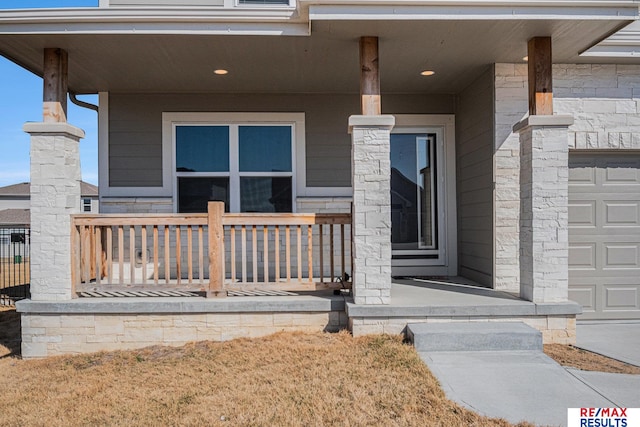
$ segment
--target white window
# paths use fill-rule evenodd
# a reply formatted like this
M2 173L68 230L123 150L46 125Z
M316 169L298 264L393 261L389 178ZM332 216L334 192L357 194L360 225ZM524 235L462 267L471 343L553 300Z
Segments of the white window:
M296 180L295 166L297 130L295 121L286 122L269 120L251 121L252 114L228 115L210 114L211 120L206 120L207 115L197 117L204 120L175 120L171 122L173 153L174 199L176 212L206 212L207 201L223 201L227 212L294 212ZM218 122L216 119L236 119Z

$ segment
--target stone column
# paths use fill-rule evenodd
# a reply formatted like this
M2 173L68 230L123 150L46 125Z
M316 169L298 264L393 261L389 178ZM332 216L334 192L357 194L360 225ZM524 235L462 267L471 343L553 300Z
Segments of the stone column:
M573 116L546 115L528 117L514 127L514 132L519 133L520 145L520 297L535 302L560 302L568 300L568 128L573 122Z
M387 115L351 116L349 120L349 131L352 137L352 183L353 189L352 234L353 276L353 291L355 304L389 304L391 299L391 208L390 179L391 175L390 162L390 132L395 123L395 117Z
M85 136L84 131L65 123L26 123L22 129L31 135L31 147L30 151L31 163L31 253L30 257L31 275L31 299L40 301L67 300L72 299L70 230L71 232L70 214L80 213L80 185L81 175L79 149L79 140Z

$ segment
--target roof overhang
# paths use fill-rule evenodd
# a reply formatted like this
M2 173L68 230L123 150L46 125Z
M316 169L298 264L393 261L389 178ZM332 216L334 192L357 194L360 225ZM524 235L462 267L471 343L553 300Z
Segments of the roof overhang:
M605 20L636 19L638 15L638 4L637 0L609 1L584 1L580 0L556 1L551 0L539 1L516 0L508 1L494 1L416 0L383 1L377 0L353 0L346 2L331 0L299 0L309 6L309 16L311 20L448 20L556 20L560 19L573 20Z
M640 22L636 21L594 46L582 53L582 57L611 58L615 58L618 60L640 60Z
M69 88L79 94L103 91L148 93L152 92L357 93L359 88L358 37L379 36L382 91L397 93L457 93L472 81L482 69L495 62L521 62L526 53L526 41L533 36L551 36L553 40L553 61L557 63L584 62L607 62L611 59L579 56L601 41L638 18L638 1L449 1L299 0L298 8L258 9L185 8L95 8L0 11L0 53L38 75L42 74L43 48L60 47L69 51ZM436 76L426 79L418 75L425 68L437 70ZM214 68L226 68L231 72L222 78L212 76Z

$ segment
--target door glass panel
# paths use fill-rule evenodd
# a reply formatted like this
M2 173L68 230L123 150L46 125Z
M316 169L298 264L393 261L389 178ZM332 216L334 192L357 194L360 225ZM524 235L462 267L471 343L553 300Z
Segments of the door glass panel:
M391 134L391 206L392 228L392 250L410 250L437 249L436 220L437 216L435 175L436 171L435 142L435 134Z
M229 130L228 126L176 126L176 172L229 172Z
M225 203L225 211L229 211L229 177L178 177L178 212L185 213L192 213L207 212L207 205L209 201L221 201Z
M239 126L239 168L241 172L292 172L292 162L291 143L292 141L291 126Z
M240 177L240 186L241 212L292 212L292 181L291 177Z

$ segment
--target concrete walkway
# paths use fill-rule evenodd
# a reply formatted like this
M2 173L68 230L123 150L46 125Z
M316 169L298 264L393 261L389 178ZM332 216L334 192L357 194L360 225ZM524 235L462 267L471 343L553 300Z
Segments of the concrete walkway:
M554 425L565 426L567 421L567 408L584 407L640 407L640 375L614 374L582 371L563 367L539 351L442 351L438 352L419 352L420 356L439 380L448 397L468 408L487 416L504 418L511 422L527 421L540 425ZM637 360L640 353L635 349L639 344L640 323L617 324L600 327L591 327L599 325L580 325L578 332L578 344L584 347L599 348L601 353L614 355L619 359Z
M600 322L590 321L588 322L578 322L577 327L577 346L586 350L607 356L633 365L640 366L640 321L602 321Z

